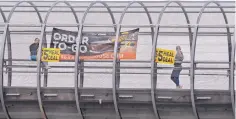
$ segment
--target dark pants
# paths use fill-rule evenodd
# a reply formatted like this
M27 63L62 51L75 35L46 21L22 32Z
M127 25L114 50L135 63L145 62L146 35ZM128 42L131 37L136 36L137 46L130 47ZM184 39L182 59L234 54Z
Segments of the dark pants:
M179 86L179 77L181 70L182 72L182 67L174 67L179 69L173 69L171 76L171 80L177 85L175 86Z

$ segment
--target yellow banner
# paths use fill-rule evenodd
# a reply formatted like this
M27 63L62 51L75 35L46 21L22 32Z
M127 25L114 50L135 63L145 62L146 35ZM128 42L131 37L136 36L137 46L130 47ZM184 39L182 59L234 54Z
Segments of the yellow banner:
M42 55L41 60L47 62L59 62L60 56L60 49L58 48L43 48L42 53Z
M175 50L171 50L167 49L157 48L156 51L156 56L155 60L157 63L164 64L174 64L175 60L176 51Z

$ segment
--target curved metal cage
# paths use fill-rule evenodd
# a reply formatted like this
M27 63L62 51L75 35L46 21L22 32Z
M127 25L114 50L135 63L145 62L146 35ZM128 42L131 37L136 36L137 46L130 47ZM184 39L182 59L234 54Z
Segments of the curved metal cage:
M107 2L99 1L92 2L80 1L45 1L46 4L53 4L51 5L40 5L41 1L0 1L0 12L3 20L0 25L3 29L0 47L0 96L2 108L0 118L14 119L15 118L28 118L59 119L60 117L46 112L52 112L51 107L47 107L50 101L55 101L55 103L66 105L61 107L65 110L72 105L76 107L76 113L70 109L67 113L72 112L76 115L67 115L70 119L77 118L81 119L100 118L115 119L141 118L160 119L164 118L173 119L177 116L164 117L166 116L162 109L171 105L168 109L173 105L182 105L182 109L190 105L192 109L192 117L181 115L176 118L187 119L196 119L207 118L202 111L202 105L218 105L213 108L218 108L222 105L231 112L229 115L224 115L218 118L232 119L235 118L235 88L234 84L235 70L235 29L235 24L229 24L229 21L236 21L234 20L229 20L227 14L235 14L235 1L142 1L111 1ZM49 79L47 74L54 73L61 73L59 72L51 72L47 70L42 71L41 60L41 56L43 44L46 40L46 36L51 33L47 31L47 27L76 27L78 33L77 42L77 46L74 65L68 67L73 68L73 72L66 72L74 74L74 88L52 88L46 86ZM184 34L189 37L190 61L183 61L191 67L183 67L189 70L190 82L190 89L177 90L165 89L157 89L157 83L160 79L157 75L163 75L157 72L162 69L173 69L173 67L168 67L158 66L155 61L156 51L158 40L160 35L171 35L171 32L161 32L160 28L182 28L187 29L187 33L176 33L179 34ZM28 73L23 71L13 71L14 66L12 62L17 61L21 62L28 61L27 59L14 59L12 56L12 45L11 34L24 34L40 34L40 41L37 64L32 68L38 68L34 72L37 76L37 88L19 87L12 87L12 79L13 73ZM80 53L79 49L82 37L84 31L84 27L108 27L114 29L116 36L114 51L114 56L113 60L99 61L95 60L79 60ZM134 28L132 27L147 28L151 30L148 32L140 32L140 34L150 35L152 43L151 48L151 60L130 60L124 61L118 59L118 38L122 28ZM228 61L196 61L195 55L198 37L205 34L209 36L222 35L227 37L227 49ZM87 88L83 86L86 66L83 64L87 62L107 62L113 64L109 67L89 67L92 68L109 68L113 71L105 73L112 75L112 88ZM204 75L195 73L197 69L204 70L222 70L228 72L224 75L228 76L229 84L229 89L217 91L211 90L199 90L195 89L195 81L196 75ZM150 76L150 89L126 89L120 88L121 69L130 69L146 68L151 72L145 73ZM22 101L22 104L33 105L36 100L40 110L40 114L24 115L15 114L13 110L9 107L10 104L17 105L14 101ZM10 21L15 12L19 13L36 12L39 22L38 24L15 24ZM72 13L76 24L52 24L48 23L48 19L51 13ZM112 24L108 25L100 24L85 24L86 18L88 13L97 13L99 12L109 14ZM122 23L127 13L145 13L148 20L148 24L128 25ZM183 13L187 24L175 25L165 25L161 23L163 15L171 13ZM200 22L203 14L210 14L212 13L219 13L223 15L225 25L202 25ZM87 112L85 108L105 108L114 108L114 115L110 117L108 113L113 113L105 109L104 113L99 114L95 111ZM205 28L216 29L224 28L227 32L218 32L214 33L208 32L199 33L199 28ZM229 66L226 68L196 67L201 64L225 64ZM21 31L14 30L10 30L11 27L16 27L25 28L36 27L42 29L39 31L29 31L25 30ZM121 63L145 63L151 65L146 67L132 66L124 67ZM153 113L153 115L137 114L139 108L146 108ZM196 23L191 23L189 15L193 13L197 16ZM133 111L123 111L127 107L126 103L130 103ZM167 11L166 8L180 8L182 11ZM8 81L6 87L4 87L4 73L6 73ZM105 8L105 11L92 11L91 8ZM32 6L33 10L16 10L16 8L27 8ZM212 9L218 9L221 11L206 11L205 8ZM152 14L158 15L157 19L152 19ZM188 10L192 8L200 8L200 11L192 10ZM43 21L42 13L47 13ZM151 9L160 7L160 11ZM41 82L42 77L44 80L43 88ZM217 118L214 113L209 116ZM63 10L52 10L55 8L60 8ZM94 117L88 114L95 113ZM78 10L78 8L86 8L83 10ZM117 19L117 14L122 14ZM70 10L65 10L62 8L69 8ZM77 13L83 13L82 17ZM105 107L101 107L103 101ZM215 72L214 76L220 75ZM24 65L20 65L17 67L24 67ZM66 68L58 65L59 68ZM20 109L17 106L13 109ZM129 74L135 74L134 71ZM26 3L29 5L21 5ZM214 4L217 6L209 6ZM59 106L51 104L55 107ZM8 12L8 17L5 16ZM8 7L12 9L5 9ZM7 58L5 55L7 51ZM7 2L11 3L10 6ZM90 72L91 74L96 72ZM65 6L59 5L64 4ZM137 10L139 8L142 10Z

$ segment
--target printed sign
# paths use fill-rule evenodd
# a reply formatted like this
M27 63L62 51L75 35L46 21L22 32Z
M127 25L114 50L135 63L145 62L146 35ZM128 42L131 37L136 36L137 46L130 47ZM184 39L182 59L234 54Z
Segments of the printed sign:
M157 48L156 51L156 60L154 60L158 63L163 64L174 64L175 60L176 51L175 50L171 50L159 48Z
M79 49L80 53L80 59L86 60L87 59L113 59L114 55L114 53L115 37L116 37L114 32L98 33L100 32L94 32L92 33L84 33L82 36L80 47ZM76 42L77 32L73 32L54 28L53 29L51 41L50 48L59 48L61 51L60 61L74 61L76 49ZM119 49L118 58L121 59L136 59L136 53L139 28L132 30L120 33L118 49Z
M41 60L47 62L59 62L60 60L60 49L58 48L43 48L42 51L42 55Z

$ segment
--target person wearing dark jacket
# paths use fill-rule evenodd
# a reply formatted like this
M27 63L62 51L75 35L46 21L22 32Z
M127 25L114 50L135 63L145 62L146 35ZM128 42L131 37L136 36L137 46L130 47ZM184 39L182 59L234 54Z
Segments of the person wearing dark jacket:
M30 53L30 57L32 61L37 61L37 55L39 44L39 40L37 37L34 41L34 43L32 43L29 47ZM49 66L44 63L46 62L42 62L43 65L45 69L49 69L50 67Z
M184 58L183 51L182 53L181 48L180 46L176 46L176 54L175 59L174 68L171 75L171 80L176 84L176 88L182 88L181 84L180 86L179 77L180 73L182 70L182 62Z

